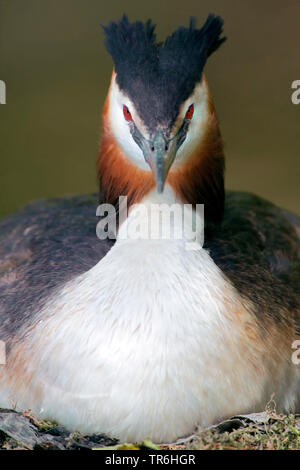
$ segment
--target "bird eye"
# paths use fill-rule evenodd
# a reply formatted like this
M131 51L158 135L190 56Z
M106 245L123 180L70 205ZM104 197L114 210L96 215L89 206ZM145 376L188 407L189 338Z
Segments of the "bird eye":
M192 119L194 112L194 104L191 104L188 109L185 115L185 119L190 120Z
M123 112L125 120L129 122L130 121L132 121L132 116L127 106L125 105L123 105Z

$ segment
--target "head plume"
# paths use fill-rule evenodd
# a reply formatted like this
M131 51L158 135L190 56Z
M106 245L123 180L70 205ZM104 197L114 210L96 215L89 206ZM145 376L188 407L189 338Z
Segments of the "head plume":
M125 14L118 23L112 22L103 27L105 35L105 44L114 61L117 82L119 86L134 102L140 115L149 129L155 125L160 124L170 127L174 123L181 103L189 97L197 83L201 81L203 68L208 57L224 42L225 38L221 38L223 21L220 17L210 14L202 27L197 30L195 18L191 18L189 27L179 27L164 42L158 43L154 32L155 28L150 19L145 23L138 21L131 24Z

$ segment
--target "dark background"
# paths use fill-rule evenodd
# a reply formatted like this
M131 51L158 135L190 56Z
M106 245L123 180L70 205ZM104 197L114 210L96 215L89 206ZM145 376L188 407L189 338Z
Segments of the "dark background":
M100 113L110 79L112 63L104 48L100 24L119 18L125 10L131 20L152 18L157 25L158 38L162 39L180 24L187 25L190 14L196 16L200 27L209 12L220 14L225 19L225 30L228 40L218 52L212 56L205 70L219 116L226 147L227 166L226 183L228 188L252 191L280 205L300 214L299 198L300 140L299 135L300 107L291 103L291 82L300 78L299 35L300 23L300 0L173 0L129 1L71 0L0 0L0 79L7 83L7 105L0 105L0 216L8 214L33 199L95 191L97 187L95 164L100 134Z

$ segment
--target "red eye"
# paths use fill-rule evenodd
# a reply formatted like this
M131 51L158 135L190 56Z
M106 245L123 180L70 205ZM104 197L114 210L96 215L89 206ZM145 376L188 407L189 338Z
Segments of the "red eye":
M132 121L132 116L127 106L125 105L123 105L123 111L124 117L126 121Z
M194 104L191 104L188 109L185 115L185 119L190 120L192 119L194 112Z

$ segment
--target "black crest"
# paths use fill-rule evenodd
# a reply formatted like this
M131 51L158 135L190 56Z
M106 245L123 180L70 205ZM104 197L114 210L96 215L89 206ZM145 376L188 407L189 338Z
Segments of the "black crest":
M196 29L195 18L191 18L189 27L180 27L162 43L157 43L154 31L155 27L150 20L145 23L138 21L131 24L125 14L118 23L112 22L103 27L105 35L105 44L114 61L118 85L131 98L144 122L151 131L159 124L170 128L176 119L180 104L190 96L196 84L201 81L202 71L207 59L222 43L227 38L219 38L222 32L223 20L218 16L210 14L202 28Z

